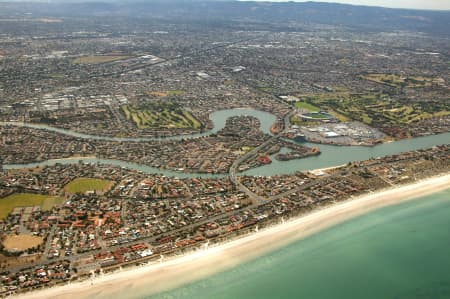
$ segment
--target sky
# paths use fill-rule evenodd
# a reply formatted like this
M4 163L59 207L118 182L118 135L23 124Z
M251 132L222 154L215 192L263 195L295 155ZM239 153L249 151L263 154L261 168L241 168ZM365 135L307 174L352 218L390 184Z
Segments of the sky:
M427 9L440 10L450 10L450 0L327 0L329 1L313 0L319 2L330 2L360 5L381 6L385 7L398 8ZM269 1L276 2L282 2L285 0L271 0ZM304 2L306 1L300 0L293 0L299 2ZM269 0L263 0L268 2Z

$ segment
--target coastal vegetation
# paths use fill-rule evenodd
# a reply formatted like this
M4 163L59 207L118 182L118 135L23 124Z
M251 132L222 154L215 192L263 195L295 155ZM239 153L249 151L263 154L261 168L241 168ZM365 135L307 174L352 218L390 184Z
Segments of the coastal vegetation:
M62 203L64 199L56 196L51 196L38 194L26 193L15 193L1 199L0 200L0 219L5 219L12 210L17 207L23 207L40 206L41 209L45 211L51 210L54 206Z
M121 108L127 119L133 121L137 128L141 129L152 128L185 128L198 129L202 127L202 124L193 116L191 112L183 109L175 103L167 103L160 102L156 103L147 103L139 107L127 105Z
M64 190L69 193L84 193L90 191L96 191L105 192L109 190L112 186L114 182L107 180L102 179L84 178L78 178L67 184L64 188Z

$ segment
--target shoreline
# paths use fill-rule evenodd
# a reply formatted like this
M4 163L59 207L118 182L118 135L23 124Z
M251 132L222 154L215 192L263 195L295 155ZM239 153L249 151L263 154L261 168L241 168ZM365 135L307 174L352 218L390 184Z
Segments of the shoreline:
M193 251L184 255L170 258L166 261L153 263L137 267L132 267L119 271L97 276L95 278L73 283L41 290L14 295L8 298L32 298L36 299L51 298L99 298L121 294L125 297L131 293L136 296L143 295L154 295L209 276L263 255L335 225L383 207L396 204L442 191L450 188L450 173L446 173L409 184L397 186L362 195L313 211L309 214L294 218L283 223L271 226L254 233L240 237L229 242L215 245L207 249Z

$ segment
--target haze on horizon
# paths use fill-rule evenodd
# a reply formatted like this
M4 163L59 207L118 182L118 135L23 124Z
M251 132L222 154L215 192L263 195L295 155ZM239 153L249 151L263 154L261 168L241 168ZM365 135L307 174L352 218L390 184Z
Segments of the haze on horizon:
M420 9L435 10L450 10L450 0L430 0L426 1L422 0L394 0L396 1L388 0L330 0L328 1L314 0L314 2L322 2L337 3L357 5L377 6L381 7L398 8ZM259 0L259 1L282 2L287 2L287 0ZM292 0L295 2L307 2L311 0Z
M450 10L450 0L430 0L426 1L422 0L394 0L396 1L388 0L236 0L239 1L272 2L313 2L336 3L355 5L370 6L393 8L417 9L430 10ZM92 0L0 0L0 2L50 2L54 3L61 2L111 2L109 1L118 2L144 2L147 0L102 0L98 1Z

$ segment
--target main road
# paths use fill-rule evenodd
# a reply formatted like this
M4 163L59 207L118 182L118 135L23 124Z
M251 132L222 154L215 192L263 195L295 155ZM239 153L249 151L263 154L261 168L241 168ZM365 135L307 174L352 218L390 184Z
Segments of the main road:
M244 193L252 199L255 204L262 204L266 203L270 200L263 197L253 192L244 185L240 181L237 177L236 173L238 168L242 163L248 159L257 155L259 151L272 142L279 138L289 129L290 125L290 119L293 114L296 110L292 110L284 116L284 126L283 130L276 134L272 136L267 140L260 145L234 161L229 170L229 176L231 181L236 187L240 191Z

